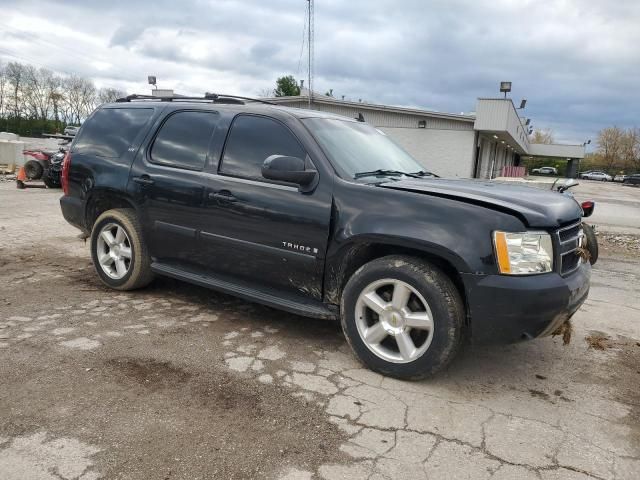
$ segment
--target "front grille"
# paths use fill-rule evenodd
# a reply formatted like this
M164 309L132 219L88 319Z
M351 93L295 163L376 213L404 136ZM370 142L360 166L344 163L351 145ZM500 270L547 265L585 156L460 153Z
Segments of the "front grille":
M565 242L569 242L578 236L581 230L581 222L561 229L558 232L561 243Z
M570 274L578 269L583 260L579 253L583 243L582 239L584 234L582 228L580 220L579 222L563 227L556 231L559 246L558 253L558 258L560 267L560 274L564 276Z

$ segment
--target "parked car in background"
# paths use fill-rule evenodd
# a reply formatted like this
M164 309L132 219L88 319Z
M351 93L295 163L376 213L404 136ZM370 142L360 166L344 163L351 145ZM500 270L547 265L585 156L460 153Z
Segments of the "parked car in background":
M630 175L623 181L623 185L636 186L640 186L640 173L638 174L634 174Z
M613 179L614 182L624 182L628 177L629 179L629 175L623 174L617 174L619 175L615 175Z
M542 168L537 168L532 170L532 174L547 175L558 175L558 172L556 168L552 167L540 167Z
M593 171L586 173L581 173L580 178L588 180L605 181L612 181L613 179L612 177L605 172L599 171Z
M80 128L80 126L75 126L71 125L66 127L65 126L64 133L66 135L75 136L78 132Z

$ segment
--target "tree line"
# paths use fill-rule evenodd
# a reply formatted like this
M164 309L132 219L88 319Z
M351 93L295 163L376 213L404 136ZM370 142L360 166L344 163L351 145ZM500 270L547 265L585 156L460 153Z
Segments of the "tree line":
M596 144L597 150L593 153L587 154L581 165L582 170L589 169L594 169L603 170L610 174L625 173L640 173L640 128L634 127L625 129L615 126L602 129L599 133L597 139Z
M24 136L37 136L43 133L61 133L66 125L78 125L99 105L127 95L125 92L112 88L97 88L92 80L75 75L61 75L45 68L37 68L32 65L13 62L4 64L0 61L0 130L15 133Z
M587 154L581 162L580 170L601 170L613 175L620 173L640 173L640 127L622 128L613 126L600 130L595 141L595 151ZM561 175L565 173L566 162L560 162L556 159L535 158L525 161L525 165L531 169L546 166L555 166ZM554 134L551 129L533 131L529 138L530 143L540 143L549 144L554 143Z

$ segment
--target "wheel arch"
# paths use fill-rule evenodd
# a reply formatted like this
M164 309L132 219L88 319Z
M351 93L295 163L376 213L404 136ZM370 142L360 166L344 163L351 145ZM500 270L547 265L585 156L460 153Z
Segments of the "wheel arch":
M459 271L466 271L466 265L462 259L453 252L441 246L419 245L408 245L400 240L388 239L363 239L349 243L341 248L336 255L332 256L332 262L328 261L325 276L325 301L339 306L344 288L349 279L361 266L375 259L391 255L406 255L426 260L442 270L452 281L460 294L465 308L465 312L469 312L465 287Z
M91 193L86 202L85 213L85 223L86 229L90 232L97 218L106 211L116 208L129 208L137 210L133 201L128 196L116 191L106 189L104 190L98 190Z

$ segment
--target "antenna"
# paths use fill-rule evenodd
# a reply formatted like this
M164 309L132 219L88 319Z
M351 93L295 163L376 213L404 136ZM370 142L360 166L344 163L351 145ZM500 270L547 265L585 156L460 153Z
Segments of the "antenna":
M314 7L313 0L307 0L308 4L308 85L307 87L309 92L308 97L308 108L311 109L312 102L313 88L313 62L314 50L313 46L314 40L314 27L313 23L314 17Z

